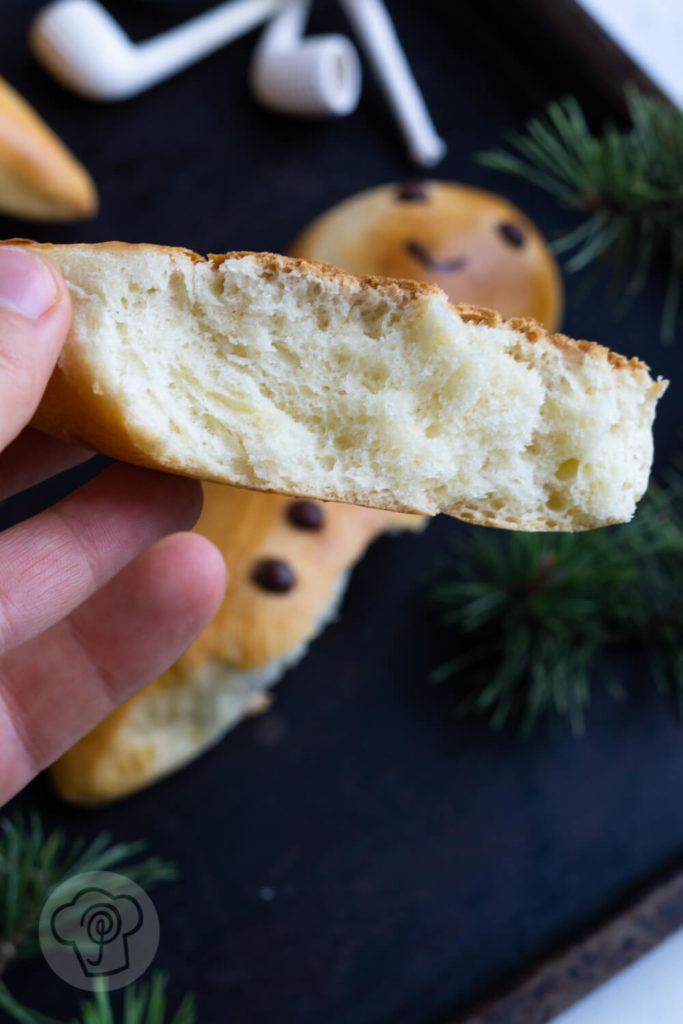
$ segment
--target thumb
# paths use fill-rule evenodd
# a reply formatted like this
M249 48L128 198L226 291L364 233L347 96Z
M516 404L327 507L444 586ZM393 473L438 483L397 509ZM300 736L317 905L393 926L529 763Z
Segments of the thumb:
M0 245L0 450L4 449L29 422L41 398L67 333L71 315L68 291L60 274L50 262L25 248Z

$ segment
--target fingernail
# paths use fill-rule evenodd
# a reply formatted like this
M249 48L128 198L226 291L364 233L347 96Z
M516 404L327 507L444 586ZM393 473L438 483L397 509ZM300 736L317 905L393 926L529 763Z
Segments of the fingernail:
M7 247L0 247L0 305L31 319L39 319L57 300L57 287L55 279L47 266L28 252L17 248Z

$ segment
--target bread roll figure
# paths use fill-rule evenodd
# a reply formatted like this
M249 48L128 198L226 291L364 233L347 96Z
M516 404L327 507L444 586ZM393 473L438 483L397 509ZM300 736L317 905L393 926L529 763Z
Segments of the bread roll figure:
M303 231L292 246L292 254L332 265L351 273L405 278L436 284L446 292L451 302L464 302L497 310L504 318L531 317L553 332L560 326L563 302L562 282L556 261L537 227L517 208L502 196L464 185L438 181L382 185L354 195L325 212Z

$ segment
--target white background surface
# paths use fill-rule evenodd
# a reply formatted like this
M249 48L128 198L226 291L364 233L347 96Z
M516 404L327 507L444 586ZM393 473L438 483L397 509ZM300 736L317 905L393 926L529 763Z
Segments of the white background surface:
M577 0L594 19L670 98L683 107L683 0Z
M625 970L554 1019L553 1024L683 1024L683 931L679 931Z

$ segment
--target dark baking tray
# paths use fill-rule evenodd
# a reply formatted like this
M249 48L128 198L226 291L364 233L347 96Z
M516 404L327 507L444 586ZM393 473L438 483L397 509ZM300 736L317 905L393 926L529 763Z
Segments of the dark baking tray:
M341 618L315 643L309 656L279 687L274 709L264 718L246 722L206 757L145 793L109 809L87 812L65 807L40 779L13 802L12 809L40 808L48 822L64 824L73 834L110 830L119 839L145 838L152 850L178 862L183 879L153 891L163 930L156 966L170 971L172 998L196 991L202 1023L379 1024L451 1020L614 911L677 862L683 842L683 731L651 683L627 665L631 696L619 704L597 693L583 740L558 729L523 742L510 735L492 736L481 722L455 720L447 694L429 688L427 675L451 647L425 602L424 575L463 527L439 517L423 537L380 540L354 573ZM107 108L80 101L52 83L28 56L24 37L36 0L3 0L0 71L29 97L92 169L102 192L102 212L92 224L49 228L0 219L0 236L37 233L45 240L147 240L218 252L233 248L282 250L310 217L359 188L415 175L370 77L358 115L337 123L285 121L253 106L245 80L252 40L242 41L139 99ZM393 0L392 11L439 127L451 148L437 175L504 191L552 236L574 220L533 187L478 167L471 158L552 99L570 92L580 97L594 122L623 116L614 83L622 71L606 75L584 58L579 36L557 31L538 4ZM648 359L656 372L677 379L681 350L657 341L663 281L656 279L624 320L615 322L600 290L582 298L570 280L565 329ZM13 991L38 1008L64 1018L74 1011L78 997L44 967L25 965L12 971ZM205 3L110 3L132 36L140 38L209 5ZM80 478L75 474L4 505L3 525L34 511ZM671 392L663 401L657 427L659 464L678 446L677 401ZM316 4L314 28L345 28L333 3Z

